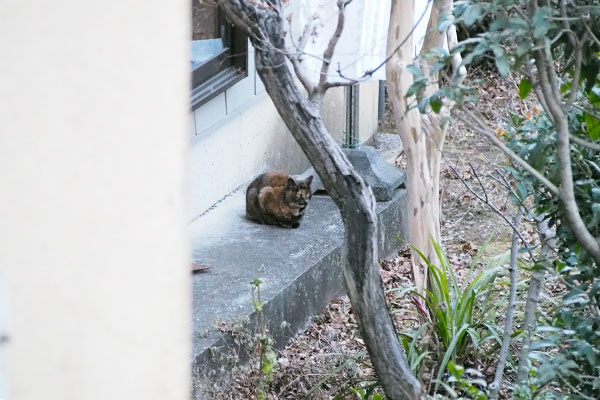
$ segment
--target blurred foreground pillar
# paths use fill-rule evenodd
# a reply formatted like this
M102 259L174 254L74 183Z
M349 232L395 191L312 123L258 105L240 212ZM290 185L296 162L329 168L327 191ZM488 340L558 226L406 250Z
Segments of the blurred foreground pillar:
M95 2L72 0L0 0L0 313L0 400L67 400L108 399L181 400L189 397L190 363L190 283L186 229L185 168L188 129L189 33L189 1L108 0Z

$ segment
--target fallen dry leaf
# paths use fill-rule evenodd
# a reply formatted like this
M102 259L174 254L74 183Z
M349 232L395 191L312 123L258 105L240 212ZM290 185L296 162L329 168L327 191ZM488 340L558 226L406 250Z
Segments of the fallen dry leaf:
M192 263L191 268L191 272L194 273L201 272L205 272L210 268L206 265L204 265L197 263Z

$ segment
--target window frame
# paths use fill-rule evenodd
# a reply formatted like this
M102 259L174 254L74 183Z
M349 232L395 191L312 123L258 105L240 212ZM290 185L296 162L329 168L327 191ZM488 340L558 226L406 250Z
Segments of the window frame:
M191 99L191 111L195 110L238 82L248 76L248 44L247 35L239 28L229 23L224 17L219 8L218 15L218 23L222 40L225 48L221 53L217 54L191 72L191 78L192 84Z

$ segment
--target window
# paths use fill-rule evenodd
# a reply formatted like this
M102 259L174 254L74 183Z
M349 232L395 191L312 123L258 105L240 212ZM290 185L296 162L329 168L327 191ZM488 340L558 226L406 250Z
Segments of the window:
M193 35L191 45L192 90L191 99L191 108L194 110L237 82L247 76L247 37L236 27L228 23L212 0L193 0Z

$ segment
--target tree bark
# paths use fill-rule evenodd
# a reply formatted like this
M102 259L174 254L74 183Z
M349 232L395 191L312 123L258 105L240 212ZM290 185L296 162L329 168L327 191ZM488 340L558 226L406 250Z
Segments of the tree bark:
M408 239L413 247L419 249L433 264L440 265L431 240L441 243L439 180L442 151L447 128L441 126L441 117L449 113L449 105L445 105L442 113L421 115L416 108L408 110L409 100L404 95L413 82L413 77L405 68L413 62L411 31L413 27L414 6L412 1L393 0L389 26L387 48L389 54L393 54L386 67L388 95L391 101L398 133L401 137L407 164L408 218ZM425 54L429 50L443 45L445 34L437 29L438 20L440 15L451 10L452 0L440 0L433 4L421 54ZM427 286L427 265L421 260L419 254L412 253L413 275L417 289L422 292ZM428 95L433 93L439 88L434 81L421 95ZM421 67L428 76L429 65L423 62ZM450 31L451 37L455 39L455 31Z
M282 13L274 2L251 0L220 0L220 4L230 19L247 32L256 50L255 57L256 69L280 115L295 139L321 178L324 186L340 210L345 229L345 237L343 275L347 291L371 360L387 396L391 399L422 399L421 386L410 370L386 306L378 268L377 241L377 217L375 211L375 200L370 189L355 171L335 141L328 133L322 121L317 102L306 99L296 85L286 63L284 41Z
M535 332L536 322L536 316L539 299L546 273L546 269L550 267L556 243L556 236L552 229L549 228L547 220L542 220L536 224L541 244L540 261L541 269L534 271L530 279L525 306L523 327L524 331L521 350L519 354L518 367L516 377L516 384L526 384L529 369L529 355L532 338Z
M548 41L549 40L535 39L536 49L533 53L533 57L538 75L539 89L536 93L545 109L550 116L557 133L557 152L560 169L560 178L559 195L567 220L575 238L594 260L600 266L600 241L590 233L581 217L575 197L571 160L570 133L568 122L568 114L570 106L575 98L579 82L578 78L572 80L571 94L566 102L562 102L562 96L558 87L558 80ZM533 16L538 9L537 0L527 1L528 15ZM581 51L576 47L576 64L580 66Z
M498 357L498 361L493 382L489 385L490 393L490 399L496 399L501 385L512 333L514 311L516 304L516 297L518 278L518 271L517 260L518 252L519 232L522 214L519 208L513 220L513 228L511 248L510 267L510 281L509 300L502 344Z

